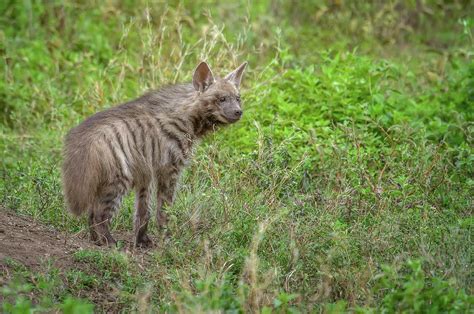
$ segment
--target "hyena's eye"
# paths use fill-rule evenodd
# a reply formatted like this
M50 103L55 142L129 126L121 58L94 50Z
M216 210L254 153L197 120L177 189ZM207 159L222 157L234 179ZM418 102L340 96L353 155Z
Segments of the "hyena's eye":
M236 99L239 103L241 100L240 95L237 95L236 98Z
M224 96L223 96L219 98L220 103L221 102L225 102L226 101L226 97Z

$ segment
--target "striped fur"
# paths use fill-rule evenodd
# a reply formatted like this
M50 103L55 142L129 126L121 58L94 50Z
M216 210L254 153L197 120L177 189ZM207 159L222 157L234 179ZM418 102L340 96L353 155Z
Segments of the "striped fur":
M109 232L109 225L113 214L120 206L122 197L132 189L136 194L135 235L136 245L147 246L152 243L146 233L149 219L152 195L156 195L157 202L156 217L159 226L166 225L166 216L161 208L172 203L176 186L183 169L190 159L194 144L202 137L219 126L236 122L242 115L239 91L240 81L247 63L243 64L224 78L215 78L207 64L203 62L195 70L192 83L168 86L148 93L137 99L93 115L69 132L65 140L63 169L62 173L64 194L69 211L77 215L88 212L92 240L100 244L114 244L115 240Z

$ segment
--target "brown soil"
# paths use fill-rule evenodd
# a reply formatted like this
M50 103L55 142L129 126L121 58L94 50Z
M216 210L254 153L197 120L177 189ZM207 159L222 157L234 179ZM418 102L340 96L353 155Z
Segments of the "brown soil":
M79 249L86 248L97 247L90 243L87 237L81 238L77 235L72 235L60 232L35 221L30 217L18 215L0 207L0 268L6 267L6 259L12 259L30 268L35 268L41 265L43 261L51 259L56 267L72 268L74 263L71 255Z
M70 269L80 269L89 272L94 272L87 264L75 261L73 257L74 253L82 249L107 250L111 248L97 246L90 241L89 236L85 231L75 234L61 232L51 227L42 224L29 216L24 216L5 209L0 206L0 288L12 279L12 264L7 261L12 259L23 265L29 270L35 272L43 272L48 265L44 261L52 261L54 267L59 268L63 272ZM99 289L86 290L77 297L86 298L95 304L96 309L101 309L105 312L119 312L120 303L116 302L117 294L113 287L107 285ZM134 259L140 269L146 268L146 264L151 263L150 249L135 249L130 241L132 233L123 231L113 233L123 244L122 250ZM25 296L35 304L39 302L40 294L36 295L34 291ZM1 313L3 296L0 290L0 311Z

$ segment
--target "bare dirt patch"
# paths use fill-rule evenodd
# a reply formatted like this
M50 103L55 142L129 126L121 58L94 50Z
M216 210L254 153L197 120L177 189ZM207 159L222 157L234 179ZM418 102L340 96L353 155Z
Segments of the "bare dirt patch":
M53 261L54 265L58 267L72 268L74 262L71 255L78 250L85 248L98 248L91 244L87 238L83 239L79 237L61 232L37 222L31 217L20 215L4 209L0 208L0 267L6 266L6 260L9 258L21 263L29 268L34 268L40 266L42 262L49 259Z
M135 271L146 269L151 260L150 250L138 249L133 248L133 243L128 240L133 235L129 231L113 232L121 242L122 248L100 247L92 243L86 229L77 234L62 232L35 220L31 217L18 214L0 207L0 289L12 282L18 269L25 269L26 277L22 279L33 286L32 291L18 292L34 304L40 304L45 296L50 299L63 298L62 289L66 289L77 298L84 298L93 303L99 311L118 313L121 305L120 292L117 288L116 280L121 284L136 275ZM78 260L74 253L85 249L91 251L101 250L103 254L108 251L119 250L128 256L136 267L132 267L124 280L120 275L121 269L117 269L116 265L98 267L95 263L96 254L89 260ZM50 271L50 260L56 274L59 274L60 284L55 284L52 289L60 289L56 291L47 291L37 283L36 274L43 274L46 279ZM70 270L77 270L88 275L84 278L95 278L96 281L82 282L79 288L75 287L75 279L69 279L67 274ZM0 313L2 309L2 304L6 299L11 304L15 303L16 294L4 295L0 292ZM110 272L115 279L111 280L103 278L104 267ZM11 259L24 266L19 268L15 264L7 261Z

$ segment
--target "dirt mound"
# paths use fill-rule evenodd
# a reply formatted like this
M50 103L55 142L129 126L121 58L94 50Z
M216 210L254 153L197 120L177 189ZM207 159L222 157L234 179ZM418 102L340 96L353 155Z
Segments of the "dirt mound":
M86 237L83 239L77 236L63 233L41 224L35 221L30 217L22 216L7 210L0 208L0 267L5 265L6 258L13 259L28 267L34 268L41 265L42 262L47 259L51 259L56 267L71 267L73 263L72 254L82 248L88 248L95 247Z

